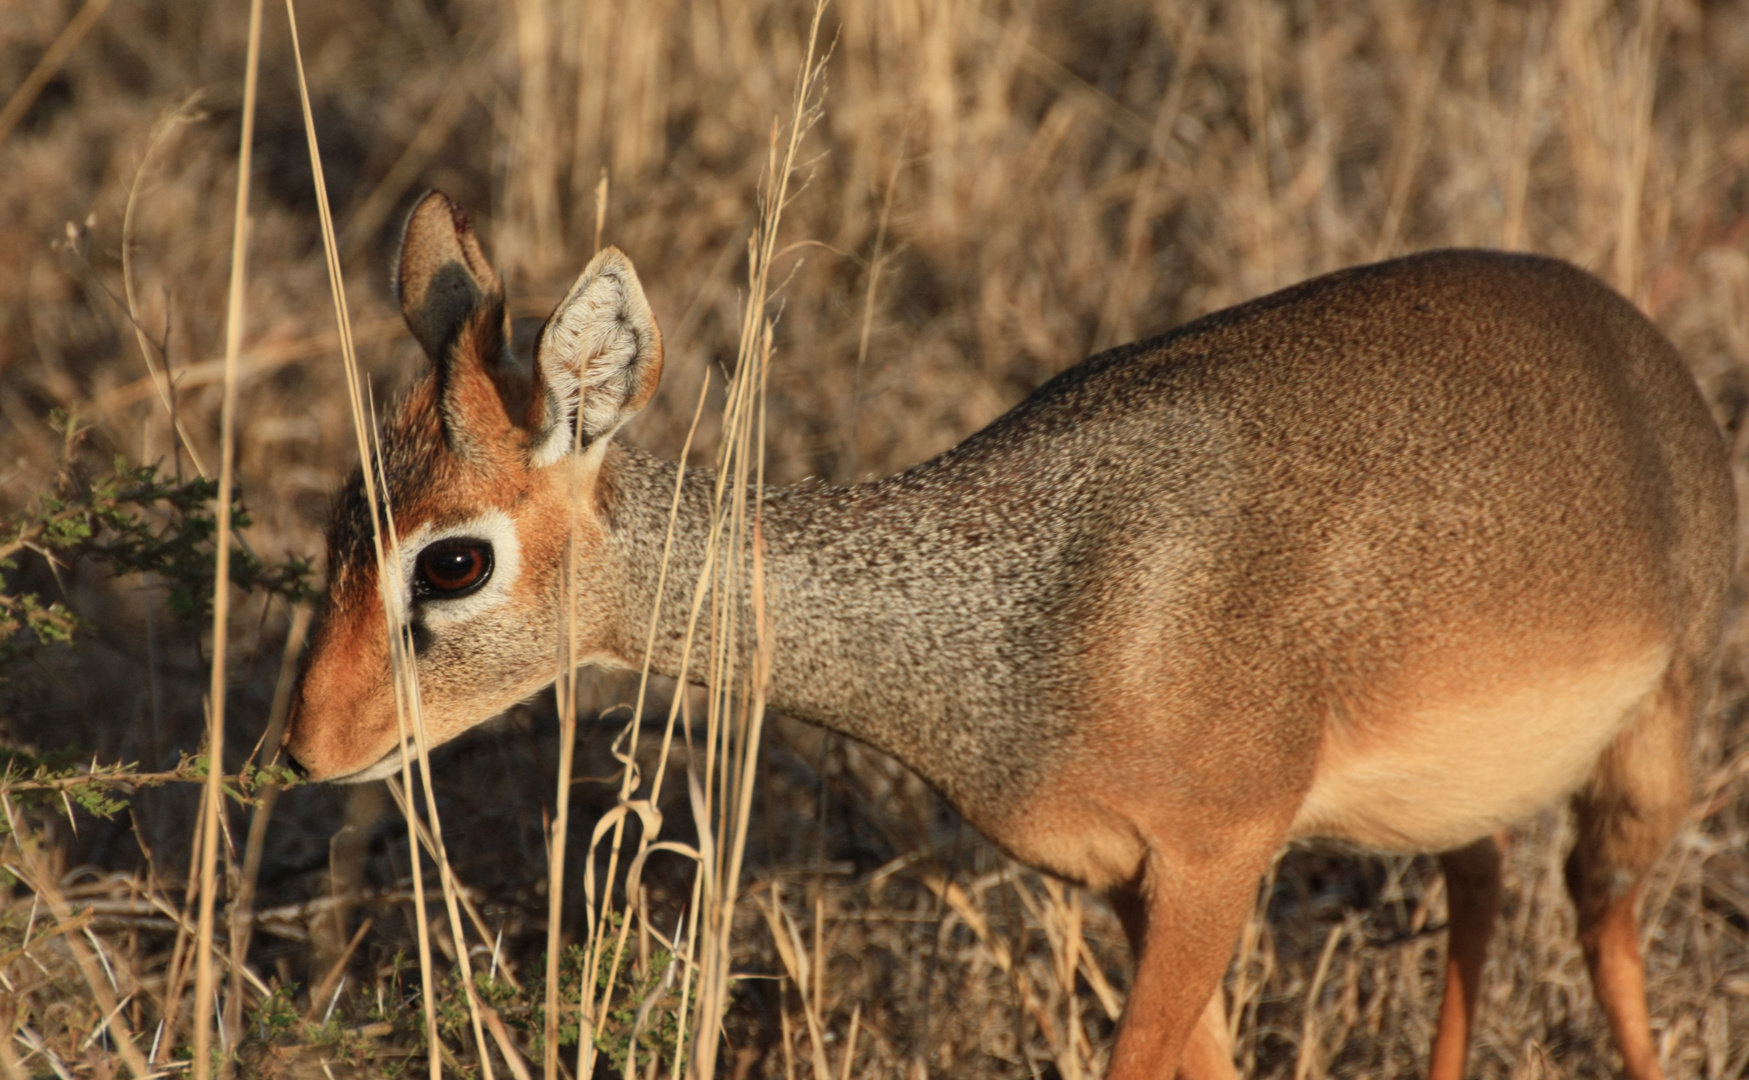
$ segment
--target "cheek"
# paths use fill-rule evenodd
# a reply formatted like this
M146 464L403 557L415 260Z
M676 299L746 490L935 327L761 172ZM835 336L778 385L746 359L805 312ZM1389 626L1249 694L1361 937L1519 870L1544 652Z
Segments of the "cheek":
M498 604L451 621L431 620L432 640L420 658L421 699L428 726L443 739L452 738L549 686L558 674L561 618L560 577L569 535L565 508L551 500L532 500L515 519L519 563L516 579ZM585 567L580 566L578 577L577 633L579 661L592 655L595 622L589 601L592 591ZM600 548L600 534L593 522L579 522L576 549L586 552Z
M555 677L556 627L544 608L532 610L513 604L438 635L420 661L421 698L428 720L436 721L448 737L486 720L551 683Z
M521 601L529 602L537 596L556 589L558 574L563 562L568 540L567 527L562 517L548 514L523 523L517 532L523 550L523 579L518 582ZM579 548L587 551L595 539L580 528L577 539Z

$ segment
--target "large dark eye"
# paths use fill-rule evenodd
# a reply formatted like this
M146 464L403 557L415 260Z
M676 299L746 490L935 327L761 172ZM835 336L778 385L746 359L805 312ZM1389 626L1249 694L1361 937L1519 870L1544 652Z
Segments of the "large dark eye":
M416 564L415 585L421 595L438 598L453 598L469 594L484 584L491 574L493 565L491 544L479 540L459 538L437 542L428 546L419 554Z

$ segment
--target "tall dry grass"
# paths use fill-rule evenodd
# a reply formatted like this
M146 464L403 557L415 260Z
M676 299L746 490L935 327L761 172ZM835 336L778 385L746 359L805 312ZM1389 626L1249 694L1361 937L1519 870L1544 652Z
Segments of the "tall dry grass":
M884 473L945 449L1079 357L1335 266L1450 243L1542 250L1591 268L1642 304L1686 354L1741 456L1749 391L1749 8L1735 3L1108 4L837 0L821 24L823 109L801 144L780 219L770 206L812 41L808 3L306 2L296 5L307 115L284 9L266 7L236 386L234 466L254 516L243 535L256 552L317 554L327 495L368 447L367 414L422 362L396 319L386 273L400 213L431 185L476 210L519 317L543 317L600 242L636 258L668 344L667 385L623 437L756 484ZM1121 933L1104 905L1008 863L892 761L777 718L751 731L753 689L691 692L583 671L564 696L514 710L389 791L296 788L220 815L213 886L217 1001L194 994L197 790L143 789L113 821L9 796L1 861L14 879L0 921L0 1068L33 1076L180 1069L209 1008L220 1065L259 1075L603 1069L590 1038L548 1058L546 954L578 946L555 1022L587 1026L642 1076L722 1013L722 1049L693 1059L732 1076L1096 1076L1126 984ZM246 6L96 0L1 9L0 159L0 511L23 508L63 467L49 409L73 408L89 427L83 452L220 472L226 317L248 32ZM1228 979L1241 1066L1254 1076L1411 1076L1423 1072L1440 979L1442 890L1427 860L1356 860L1291 853L1267 882ZM1653 888L1645 921L1656 1032L1671 1076L1725 1078L1749 1072L1749 769L1744 636L1733 621L1719 694L1699 739L1697 808ZM0 687L0 740L155 770L202 746L216 638L168 612L160 583L33 561L14 584L62 593L95 627L77 647L39 652ZM1549 813L1520 829L1471 1074L1527 1078L1609 1074L1614 1059L1584 976L1558 871L1571 826ZM236 594L223 673L226 762L234 771L283 703L306 621ZM722 573L751 565L754 534L727 498ZM305 120L319 145L327 209L318 204Z

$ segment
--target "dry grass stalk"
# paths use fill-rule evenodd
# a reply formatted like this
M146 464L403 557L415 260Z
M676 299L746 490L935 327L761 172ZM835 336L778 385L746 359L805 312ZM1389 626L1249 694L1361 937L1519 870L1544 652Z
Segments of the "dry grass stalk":
M779 230L802 140L818 116L817 89L824 62L815 60L824 0L816 0L804 55L796 79L792 110L780 158L778 128L773 126L764 204L749 249L749 292L745 307L730 408L725 412L723 455L719 462L719 518L722 483L733 468L728 539L731 554L711 595L719 614L713 633L720 659L709 682L714 691L707 721L705 804L709 814L711 762L718 752L717 731L722 739L720 794L723 805L716 823L718 859L727 856L726 865L700 860L705 916L698 1004L693 1024L699 1050L692 1057L693 1075L705 1080L714 1076L721 1019L727 1005L732 924L745 848L765 707L765 689L771 661L769 636L765 633L762 549L757 516L745 519L749 500L756 514L762 502L765 470L765 396L772 346L772 324L766 313ZM744 592L740 572L744 550L750 550L754 656L744 673L735 654L741 640L738 599ZM741 731L732 730L729 714L739 697ZM801 978L797 990L806 995L807 979Z
M194 1011L194 1077L207 1080L212 1068L211 1042L216 990L213 960L220 820L224 813L224 732L227 692L232 504L235 479L236 365L243 337L250 180L259 67L262 0L251 0L243 111L227 309L223 405L221 409L220 468L216 509L217 525L213 609L213 633L207 736L208 776L204 789L200 851L200 891Z
M230 938L230 980L221 1024L230 1046L241 1042L245 975L254 914L254 904L267 827L280 792L278 785L269 785L251 815L239 885L231 899L228 914ZM302 603L295 609L282 656L275 694L267 725L256 751L270 762L277 756L287 720L298 660L313 617L311 606Z
M675 1068L688 1059L695 1076L713 1076L722 1013L727 1002L730 931L745 844L764 708L763 680L770 664L762 631L763 595L756 521L748 521L746 506L759 506L763 489L763 399L770 358L772 327L765 313L778 231L802 139L818 113L814 97L820 69L814 58L823 1L816 6L781 158L778 128L773 127L761 224L749 242L749 295L743 307L741 340L724 416L714 525L688 628L689 643L708 590L713 610L713 648L702 794L694 803L701 834L713 832L715 842L695 852L682 845L655 845L697 857L699 897L705 923L688 935L686 1002L695 963L699 971L698 1003L691 1020L694 1041L689 1059L683 1036L677 1037ZM577 1075L591 1075L595 1060L594 1027L610 1006L635 913L623 919L614 934L606 904L597 910L592 897ZM598 823L590 852L611 826L607 881L615 880L627 816L636 811L645 821L635 865L640 868L661 825L653 803L660 798L663 766L659 766L649 800L630 799L640 780L634 761L626 757L618 806ZM743 615L736 597L751 595L755 651L750 663L739 658ZM648 649L628 734L634 752L641 726L641 703L648 679ZM570 728L561 727L561 821L569 776ZM563 672L559 695L562 720L573 701ZM598 1001L592 991L604 959L609 973ZM679 703L678 698L664 736L664 767ZM750 558L754 574L749 583L740 574ZM556 972L549 975L549 995L556 995ZM548 1033L554 1031L555 1010L549 1005ZM605 210L605 187L601 189L596 206ZM554 870L555 892L563 870Z
M142 1080L151 1074L150 1066L133 1041L133 1035L120 1013L122 1005L116 998L118 987L103 946L86 927L75 925L73 912L55 881L48 861L27 831L20 832L20 822L8 797L0 793L0 804L12 836L18 841L25 866L8 865L7 869L29 886L34 895L46 901L58 924L50 933L62 937L84 981L103 1013L102 1026L93 1030L87 1041L104 1029L110 1030L118 1053L132 1075ZM96 952L88 950L82 937L89 938Z
M199 476L208 475L204 464L176 413L173 388L168 370L160 370L152 361L152 347L148 343L144 326L140 321L131 262L131 243L136 206L141 186L153 157L163 141L180 125L191 120L192 98L158 121L130 188L123 216L121 243L122 281L130 322L148 373L144 381L156 394L178 435L181 449L187 453ZM229 375L234 378L236 363L228 353L215 364L216 377L222 380ZM245 156L240 146L239 161ZM100 411L109 411L100 405Z
M414 711L413 733L420 741L422 760L424 747L417 721L417 678L406 656L406 629L394 613L398 610L388 591L396 577L388 574L388 566L398 564L392 520L381 520L393 511L387 504L387 485L381 483L380 443L374 424L374 413L361 390L336 236L330 211L305 68L299 42L294 0L286 0L286 9L321 228L322 237L360 459L365 480L366 501L371 513L373 547L388 626L398 722L403 733L399 744L402 789L411 790L410 765L406 748L410 700ZM412 866L427 1045L434 1051L442 1050L438 1034L429 931L414 814L407 814L408 846ZM428 1056L431 1080L440 1080L442 1055L431 1051ZM478 1034L479 1026L477 1009L470 1008ZM475 1039L482 1048L485 1040Z

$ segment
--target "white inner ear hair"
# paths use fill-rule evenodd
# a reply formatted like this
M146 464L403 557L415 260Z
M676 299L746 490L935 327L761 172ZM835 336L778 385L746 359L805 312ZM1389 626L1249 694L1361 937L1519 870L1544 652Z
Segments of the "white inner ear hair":
M400 607L403 621L411 614L414 578L419 554L431 544L450 538L465 537L483 540L491 545L493 565L488 581L477 591L464 597L449 599L434 598L424 602L421 613L426 627L436 634L507 603L520 573L520 540L513 521L501 510L491 510L467 520L439 526L424 525L400 542Z
M648 312L640 297L633 295L616 267L609 266L580 278L541 336L539 355L542 377L561 418L578 415L578 393L583 391L579 421L587 441L605 440L619 427L622 407L633 392L641 353L648 348ZM569 452L574 434L569 424L556 423L534 455L536 465L551 465Z

